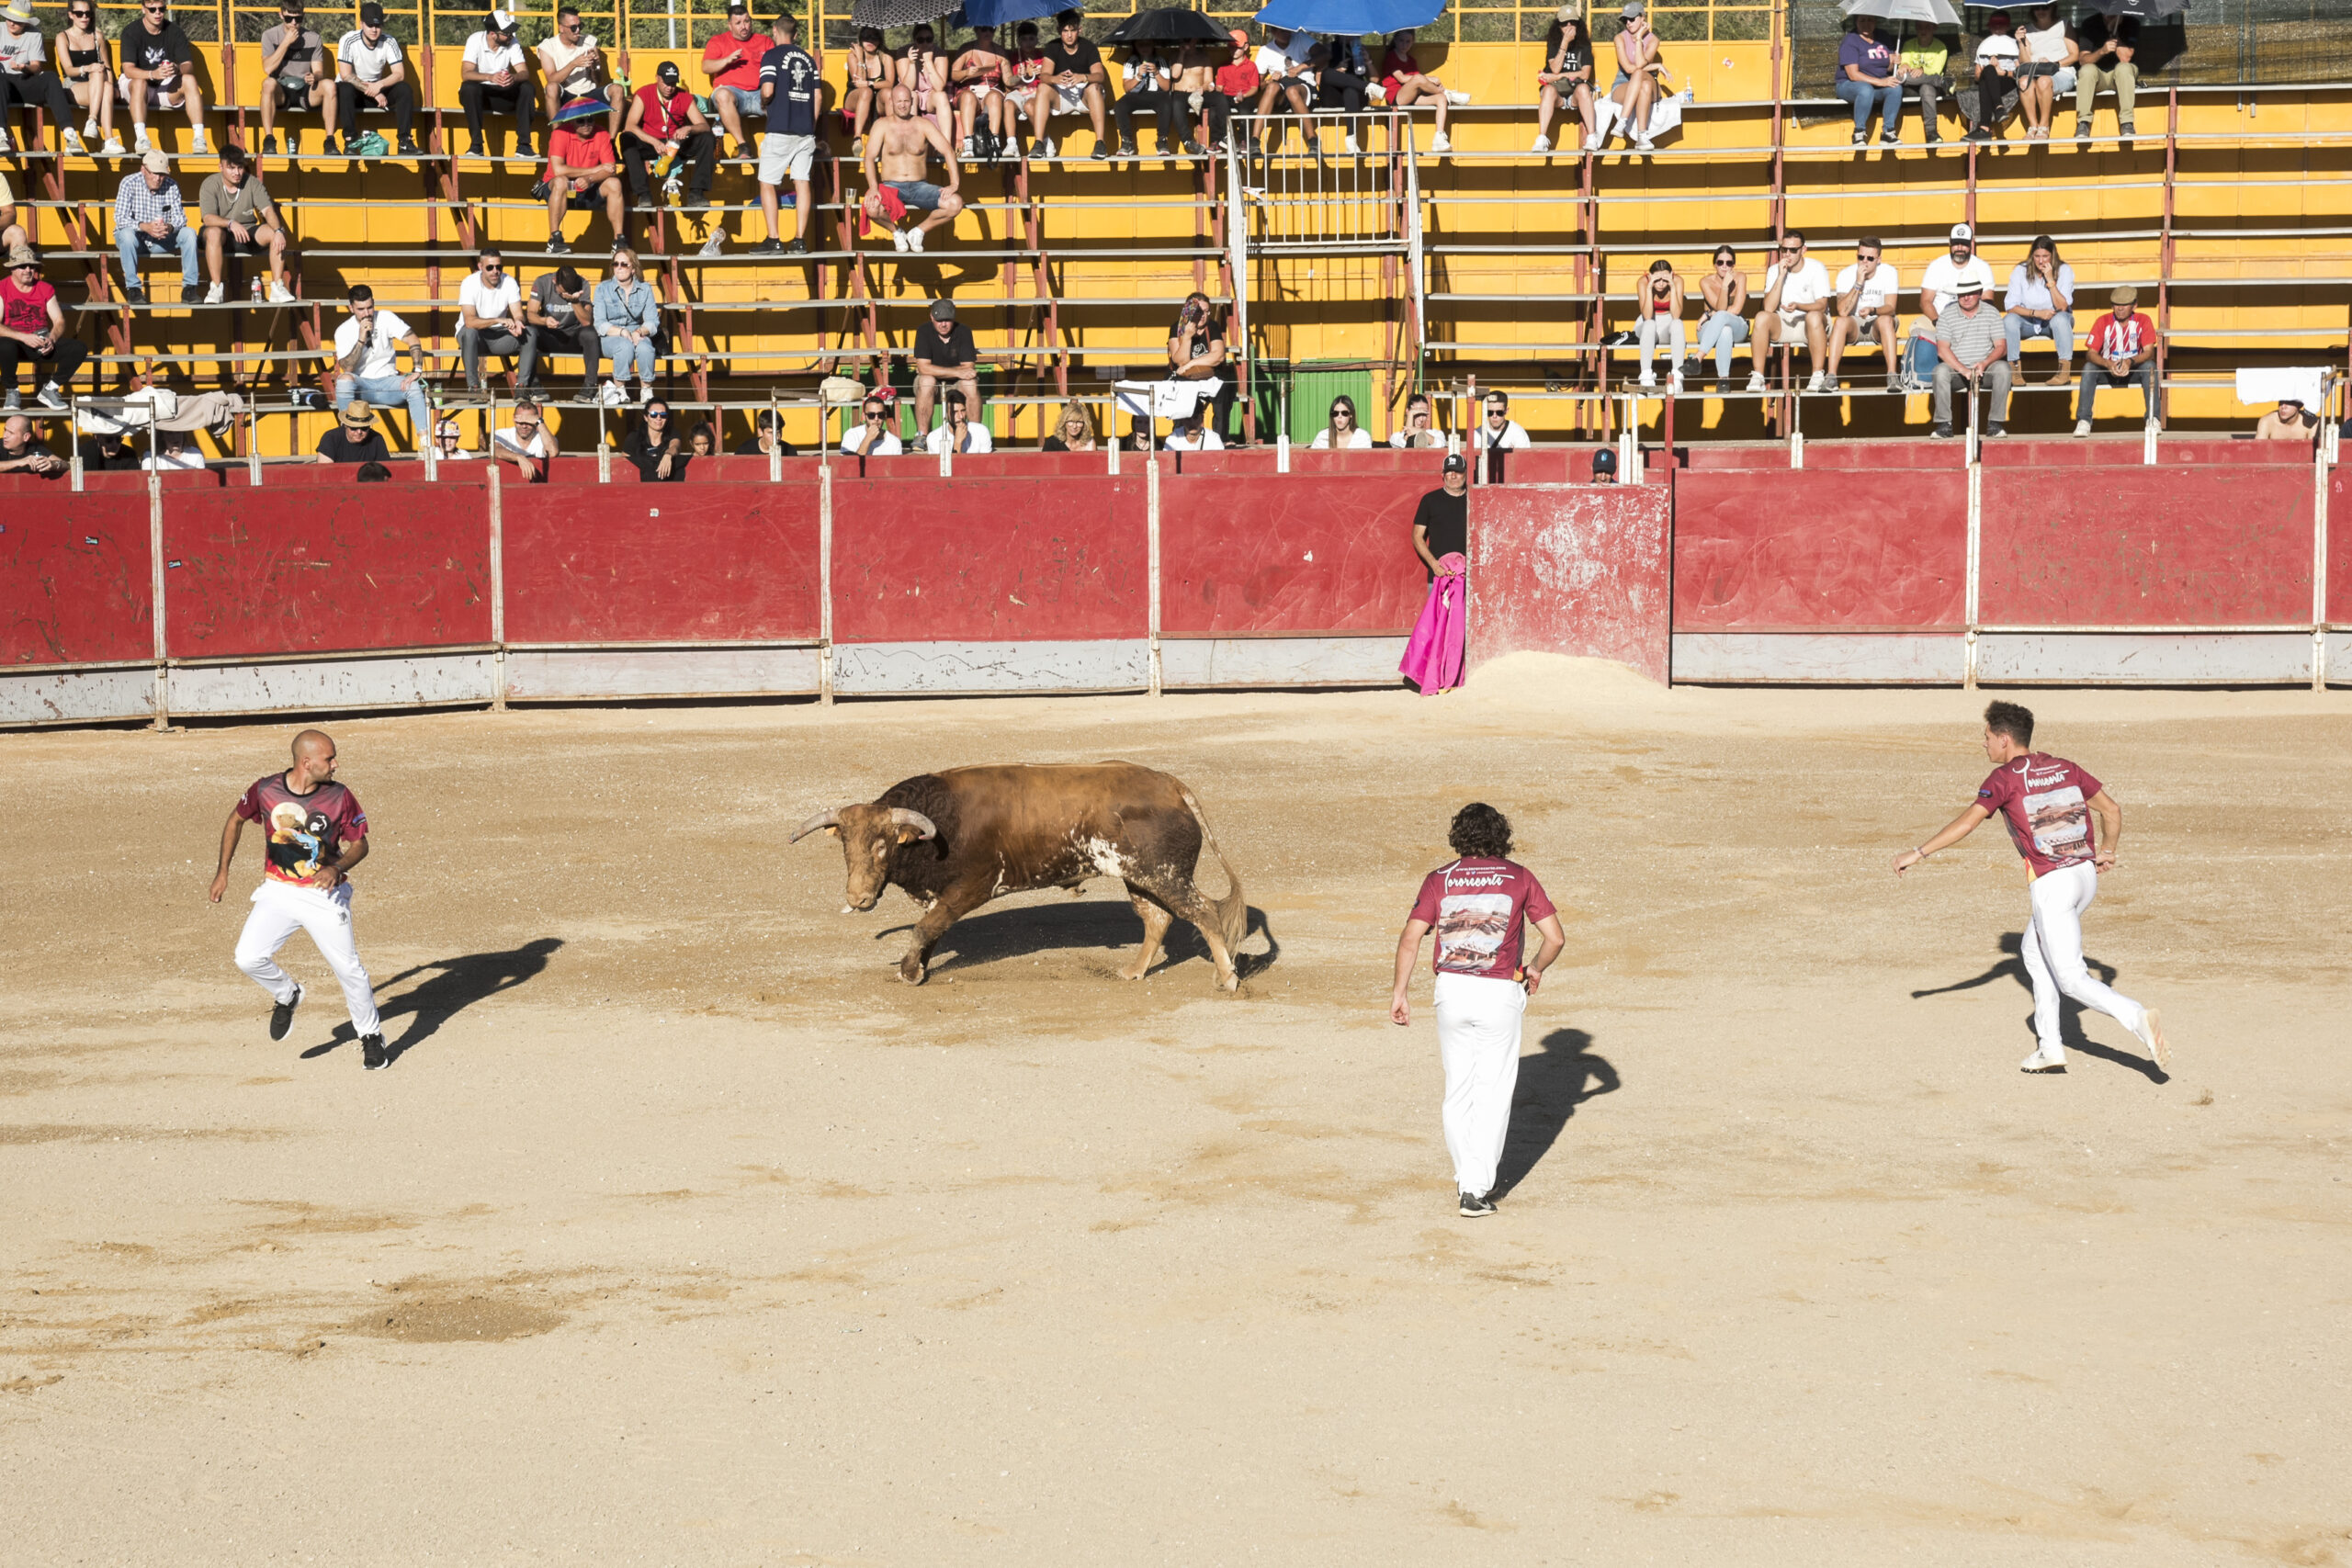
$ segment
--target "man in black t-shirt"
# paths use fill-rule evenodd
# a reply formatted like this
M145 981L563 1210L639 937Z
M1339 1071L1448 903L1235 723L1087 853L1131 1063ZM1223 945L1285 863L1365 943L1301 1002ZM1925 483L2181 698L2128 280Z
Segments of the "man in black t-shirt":
M167 6L159 0L143 0L140 17L125 26L119 35L124 93L135 128L133 154L143 155L151 147L146 123L150 108L185 108L193 128L189 152L199 156L209 153L204 129L205 111L196 72L196 52L182 28L169 18Z
M344 409L339 425L322 435L316 449L315 462L335 464L359 464L387 462L390 455L385 440L374 427L374 411L365 400L355 400Z
M1442 489L1424 494L1413 519L1413 546L1432 581L1438 573L1439 562L1447 554L1467 555L1466 514L1467 462L1460 454L1451 454L1443 460Z
M755 435L733 447L729 455L741 457L764 457L774 450L779 450L783 457L797 457L796 447L780 437L775 411L768 410L758 413L755 420Z
M939 392L953 388L963 389L967 411L977 419L980 403L977 381L977 351L970 330L957 321L954 302L942 299L932 305L928 322L918 331L914 351L914 390L917 432L928 435L933 400Z
M1036 94L1031 107L1033 140L1044 141L1049 116L1086 114L1094 133L1093 158L1107 159L1111 143L1106 141L1106 117L1109 96L1108 74L1096 44L1081 36L1082 13L1068 8L1057 17L1057 37L1042 51L1048 63L1048 76Z

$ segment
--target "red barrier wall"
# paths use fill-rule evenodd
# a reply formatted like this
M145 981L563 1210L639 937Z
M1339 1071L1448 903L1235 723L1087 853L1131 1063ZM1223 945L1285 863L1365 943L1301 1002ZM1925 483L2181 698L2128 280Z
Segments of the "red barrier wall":
M1034 479L938 479L834 481L833 494L833 626L835 642L1088 640L1148 636L1148 544L1145 476L1071 478L1043 485Z
M2075 626L2310 625L2312 592L2312 471L2302 465L2222 469L2101 468L2064 477L2017 470L1986 470L1982 479L1979 620L1987 625Z
M75 495L69 491L43 497L38 505L12 499L0 529L0 665L15 667L61 663L145 660L153 658L149 510L144 497Z
M2328 503L2329 539L2328 560L2327 617L2330 624L2352 626L2352 471L2339 467L2331 476Z
M1671 627L1669 596L1670 497L1664 485L1527 487L1510 485L1480 488L1471 504L1470 652L1474 666L1510 651L1536 650L1621 660L1662 683L1668 677Z
M1440 486L1374 477L1276 483L1238 477L1198 477L1189 474L1161 481L1162 632L1170 637L1408 633L1426 595L1426 575L1411 547L1411 520L1423 492Z
M1679 475L1675 489L1675 619L1678 629L1764 631L1835 629L1856 632L1962 627L1966 609L1967 484L1963 471L1945 473L1790 470L1694 470Z
M224 658L487 643L491 637L486 487L444 481L438 484L387 482L345 491L193 494L168 500L164 512L166 640L175 659Z
M512 485L502 487L506 637L516 643L814 640L820 637L819 486L814 482L696 485L692 482L650 486Z

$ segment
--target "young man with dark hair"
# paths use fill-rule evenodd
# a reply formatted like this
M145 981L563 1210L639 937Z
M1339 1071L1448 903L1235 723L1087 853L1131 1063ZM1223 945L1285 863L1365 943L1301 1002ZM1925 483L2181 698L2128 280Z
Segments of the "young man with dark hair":
M484 123L485 114L494 112L511 116L515 122L514 156L527 161L531 152L534 101L537 95L530 80L528 58L517 37L517 17L505 10L492 8L483 28L469 36L462 50L459 99L470 133L470 155L489 156Z
M2118 993L2089 975L2082 952L2081 917L2097 897L2097 876L2116 865L2122 810L2097 778L2071 761L2031 750L2034 716L2019 705L1996 700L1986 710L1981 745L1995 769L1980 787L1976 800L1926 842L1895 857L1893 869L1899 875L1942 848L1957 843L1991 815L2001 814L2031 876L2030 919L2023 938L2022 957L2034 994L2038 1048L2020 1064L2028 1074L2062 1071L2066 1062L2060 1030L2062 996L2115 1019L2143 1043L2159 1069L2168 1065L2167 1045L2156 1012Z
M184 30L170 17L166 0L141 0L140 17L122 28L119 37L121 73L119 90L130 111L134 130L133 154L142 156L152 149L146 122L151 108L185 109L193 130L188 153L198 156L209 153L204 129L205 108L197 73L196 51Z
M203 181L198 193L200 236L209 279L205 303L223 303L225 293L224 273L229 257L264 257L266 261L270 303L293 303L288 259L288 233L271 197L243 150L232 145L220 152L219 171Z
M263 74L269 84L260 91L261 154L265 159L277 154L276 119L278 115L316 111L322 114L325 138L330 148L335 134L338 100L321 34L306 27L302 0L282 0L278 9L279 25L264 30L261 39ZM286 154L290 161L299 152L299 133L289 126L286 133Z
M740 457L763 457L776 450L786 457L798 455L794 446L781 437L776 412L772 409L758 412L754 421L754 435L732 447L730 455Z
M537 348L522 312L520 286L505 272L501 250L493 243L479 251L476 270L461 282L458 297L458 341L469 392L483 391L482 360L487 356L511 356L518 359L517 378L525 387L536 382Z
M773 28L774 43L762 60L760 93L764 108L766 128L760 141L757 177L759 197L768 237L756 248L761 254L807 254L806 238L814 209L813 165L818 147L818 110L821 79L813 57L797 44L797 22L790 17L778 17ZM794 236L787 245L781 238L779 213L781 186L788 183L792 188Z
M575 402L593 405L597 400L602 344L594 325L592 293L583 276L569 264L537 276L525 300L525 314L537 363L548 363L556 353L579 355L582 360L582 376Z
M362 134L357 123L363 103L375 111L389 113L394 123L399 155L418 156L422 152L411 131L416 99L407 75L404 51L399 39L387 33L385 8L376 0L368 0L358 7L356 28L345 34L337 44L337 118L344 128L345 152L356 155Z

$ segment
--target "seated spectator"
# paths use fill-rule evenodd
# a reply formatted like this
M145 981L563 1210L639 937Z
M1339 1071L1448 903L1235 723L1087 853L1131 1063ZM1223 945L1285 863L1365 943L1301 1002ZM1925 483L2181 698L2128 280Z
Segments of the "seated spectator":
M767 118L757 165L759 197L768 237L757 249L761 253L807 254L806 237L816 208L812 175L818 141L819 98L822 84L814 58L797 43L797 24L792 17L779 15L775 21L775 42L763 61L761 92ZM782 243L778 210L782 185L791 183L795 233L789 244Z
M424 376L427 362L425 352L414 332L395 313L377 309L371 286L359 284L349 288L347 319L337 327L332 343L335 366L334 405L339 412L358 398L377 406L405 402L416 438L421 442L428 429ZM396 350L407 349L413 368L405 377L398 372Z
M639 277L636 252L624 246L613 252L611 277L596 286L593 297L593 319L604 355L612 361L615 376L604 384L603 398L607 406L618 406L626 401L626 382L633 367L638 380L638 400L642 406L651 399L661 324L660 303L651 286Z
M1585 131L1583 145L1587 151L1597 151L1601 143L1593 89L1594 50L1591 36L1581 17L1581 0L1570 0L1557 8L1555 21L1547 30L1544 67L1539 72L1538 132L1531 151L1540 154L1553 152L1552 125L1563 107L1573 107Z
M2013 378L2020 380L2022 342L2036 337L2052 342L2056 354L2056 371L2048 378L2049 385L2065 385L2073 380L2071 368L2074 321L2071 308L2075 280L2070 265L2064 263L2054 240L2046 234L2033 240L2028 258L2012 268L2004 299L2007 341L2007 355Z
M1685 297L1683 281L1665 258L1652 262L1639 295L1636 341L1640 356L1637 385L1647 389L1657 385L1653 358L1655 349L1670 344L1668 361L1670 387L1678 394L1681 389L1686 341L1682 312Z
M935 124L941 132L943 149L955 145L954 91L948 77L948 56L938 48L931 22L920 22L911 28L909 45L899 61L895 85L908 87L914 116ZM877 108L878 115L887 115L890 104L887 90Z
M1216 97L1216 74L1226 51L1220 44L1196 40L1180 46L1168 62L1173 79L1174 106L1180 118L1186 153L1204 156L1207 152L1207 132L1204 122L1212 117L1211 101Z
M716 431L707 420L696 423L688 434L688 456L695 457L707 457L718 455L718 442Z
M1417 392L1408 397L1401 426L1392 432L1388 444L1395 448L1439 448L1447 446L1445 435L1435 427L1432 405L1428 394Z
M992 438L987 427L969 423L967 400L960 389L950 389L944 395L944 421L930 432L925 442L926 450L935 455L952 452L958 454L985 453L992 451Z
M64 316L54 287L41 278L40 258L28 247L18 246L7 254L8 276L0 280L0 386L6 387L6 405L12 411L21 406L17 374L20 362L33 369L37 400L44 407L62 411L69 406L63 391L87 356L86 344L66 334Z
M955 152L933 121L915 118L913 93L902 83L891 90L889 118L869 131L864 166L866 190L862 206L869 220L890 228L896 248L921 253L925 234L952 222L964 205L957 189L960 175ZM929 161L935 155L944 164L947 178L944 186L928 181Z
M1468 464L1460 454L1452 454L1443 459L1442 489L1426 492L1419 501L1411 525L1413 548L1432 581L1439 573L1439 563L1446 554L1467 556L1467 510Z
M1351 397L1336 396L1329 408L1327 426L1317 433L1309 447L1316 450L1370 449L1374 444L1370 435L1358 423L1356 408Z
M1246 30L1236 28L1227 32L1228 56L1214 72L1215 91L1203 96L1210 133L1209 151L1222 154L1226 150L1231 115L1236 106L1250 102L1261 88L1260 75Z
M741 457L762 457L775 451L784 457L795 457L798 455L793 445L780 436L778 415L773 409L760 411L754 418L754 435L731 448L731 455Z
M2086 362L2081 377L2074 435L2079 438L2091 434L2097 391L2103 386L2120 387L2138 383L2143 394L2145 424L2161 429L2158 374L2154 359L2158 339L2154 321L2135 312L2136 288L2122 285L2110 292L2112 310L2094 321L2086 339Z
M691 459L683 436L676 430L666 401L655 398L645 404L636 425L628 433L621 445L621 455L638 469L641 482L682 482Z
M540 403L526 397L515 403L510 427L494 433L490 449L492 457L513 466L525 483L546 482L550 462L555 449L552 436L544 424Z
M292 303L288 231L269 194L242 149L232 145L221 150L219 170L199 186L198 212L209 285L204 299L207 304L223 303L227 258L266 256L269 303Z
M968 408L977 409L980 400L977 382L977 350L969 329L958 322L953 300L940 299L932 304L927 323L917 332L913 353L915 415L917 430L929 433L933 400L944 387L961 389Z
M152 149L145 124L151 108L185 110L191 128L190 155L203 156L209 152L204 128L205 112L194 46L177 22L170 18L167 6L153 0L143 0L139 15L120 28L119 39L121 75L118 87L130 111L134 130L133 155L142 157Z
M1174 92L1175 73L1159 54L1163 45L1145 39L1133 45L1124 71L1125 90L1112 109L1119 131L1114 155L1131 159L1141 155L1134 120L1139 112L1153 116L1159 130L1158 150L1164 156L1172 155L1183 143L1177 97Z
M1225 444L1216 432L1204 427L1202 409L1196 405L1190 412L1174 420L1172 429L1163 444L1165 449L1175 452L1195 452L1222 449Z
M0 170L0 252L6 252L30 244L30 233L18 221L14 194L8 184L5 170Z
M706 42L701 67L710 85L709 99L725 132L734 139L737 157L748 156L753 144L743 122L747 117L766 115L762 91L762 69L774 37L755 31L747 0L728 0L726 28Z
M1529 433L1517 422L1510 418L1508 395L1499 390L1489 390L1483 399L1483 421L1471 432L1469 444L1472 451L1489 451L1497 453L1532 447ZM1496 466L1490 464L1490 474Z
M1973 410L1974 395L1982 383L1989 382L1992 398L1985 434L1991 437L2006 436L2006 418L2011 381L2000 318L1984 301L1983 285L1972 280L1962 283L1954 308L1940 314L1935 331L1940 356L1934 381L1934 437L1947 439L1954 434L1951 399L1954 385L1964 380Z
M2320 422L2317 416L2308 412L2301 399L2289 397L2280 399L2276 408L2260 418L2256 426L2255 436L2257 440L2293 440L2310 444L2316 440Z
M194 471L205 469L208 465L203 456L186 433L167 431L156 437L157 446L151 466L164 471Z
M1613 447L1602 446L1594 452L1591 462L1590 482L1597 485L1613 485L1620 482L1620 478L1617 454Z
M2066 23L2057 17L2053 5L2037 4L2030 7L2029 25L2018 35L2021 56L2018 71L2020 104L2027 125L2027 141L2046 141L2051 137L2059 73L2075 62L2076 51Z
M2075 129L2078 149L2086 149L2091 138L2096 96L2103 90L2112 90L2116 98L2119 137L2129 141L2134 134L2134 116L2138 73L2135 62L2139 35L2139 20L2135 17L2110 17L2095 14L2083 16L2076 24L2075 66L2077 73L2075 103Z
M136 471L147 467L140 454L131 448L121 433L109 431L79 444L81 461L85 471Z
M547 251L568 254L572 248L563 240L562 226L567 210L594 211L601 205L616 246L627 245L628 229L619 166L613 139L594 108L577 106L560 112L573 118L559 120L551 135L544 179L549 227Z
M1354 128L1366 107L1372 65L1358 38L1326 35L1317 46L1321 52L1309 60L1316 77L1316 105L1318 109L1344 116L1343 152L1351 156L1361 152Z
M10 414L0 424L0 473L27 473L40 477L54 477L67 472L69 464L53 454L47 446L36 438L32 421L20 414Z
M1915 22L1896 55L1897 76L1904 91L1916 95L1919 102L1925 142L1931 147L1940 141L1939 102L1950 90L1948 73L1951 46L1946 39Z
M1862 147L1868 145L1871 112L1876 108L1881 123L1883 145L1898 144L1903 114L1901 73L1890 45L1877 36L1878 19L1862 14L1852 18L1851 29L1841 38L1834 93L1850 107L1853 116L1852 146Z
M316 446L314 462L328 464L356 464L389 461L390 451L380 433L374 426L374 410L366 400L354 400L338 407L338 423L323 434Z
M956 147L959 156L982 162L1000 159L1010 130L1006 86L1013 63L996 40L994 24L975 25L971 40L954 58L947 72L953 87L960 138Z
M1204 292L1189 294L1169 331L1166 351L1170 380L1199 383L1213 404L1211 429L1222 438L1230 432L1229 417L1235 396L1235 378L1226 369L1229 348L1221 323L1220 313Z
M361 131L358 122L361 112L389 112L394 122L399 155L418 156L421 151L411 133L416 98L407 77L404 51L400 40L385 31L385 8L376 0L364 0L357 10L358 28L343 35L336 48L338 120L344 129L345 152L356 157Z
M1831 278L1820 262L1807 257L1804 233L1791 230L1778 243L1779 260L1768 268L1764 299L1754 329L1753 367L1747 389L1750 392L1764 392L1769 356L1776 341L1792 350L1802 339L1815 367L1805 390L1822 392L1826 383L1826 320L1832 291Z
M1969 136L1975 141L1988 141L1999 139L1998 128L2010 109L2005 99L2018 93L2018 75L2021 53L2006 11L1995 11L1987 20L1987 33L1979 42L1974 57L1977 110Z
M503 269L503 253L493 244L479 252L476 269L461 282L458 296L458 342L469 391L478 393L485 389L481 364L486 355L519 357L518 380L526 386L536 382L536 344L523 315L520 287Z
M862 424L843 434L840 450L849 455L863 457L893 457L902 455L904 448L899 435L889 428L890 405L880 399L868 397L861 406Z
M1004 116L1009 138L1017 141L1034 108L1042 105L1040 90L1051 67L1039 45L1039 31L1034 20L1019 22L1003 76ZM1052 157L1053 147L1041 120L1024 156L1040 161Z
M514 149L518 156L526 156L531 147L534 101L538 96L530 79L529 58L519 42L515 15L493 7L483 28L469 34L462 48L459 99L470 135L470 156L490 157L484 125L485 115L495 113L510 116L514 121Z
M126 299L135 306L148 302L139 274L139 258L150 254L176 254L182 266L183 299L192 302L198 297L198 236L185 224L185 202L171 172L170 160L160 150L144 152L139 170L121 178L115 203L116 243L123 274Z
M0 152L11 149L6 127L14 108L45 112L58 132L60 155L82 156L87 151L74 129L75 100L59 75L49 69L40 26L29 0L9 0L5 9L0 9ZM28 112L23 151L38 152Z
M128 154L114 128L114 109L118 96L115 75L110 67L110 39L97 28L96 0L67 0L66 22L54 41L54 57L58 73L84 114L83 139L104 138L97 157L120 159ZM271 59L268 32L265 32L264 62ZM0 209L8 205L5 190L0 188ZM291 0L291 7L299 13L300 0ZM0 246L8 242L0 234Z
M1649 130L1658 90L1659 43L1646 17L1643 0L1627 0L1622 10L1623 24L1613 44L1617 62L1617 76L1608 100L1616 106L1623 133L1637 152L1655 151Z
M1109 77L1098 46L1082 36L1082 13L1076 9L1065 9L1056 16L1057 36L1042 51L1048 68L1030 111L1033 136L1046 146L1046 156L1053 156L1052 143L1046 136L1049 118L1056 116L1086 116L1094 135L1091 156L1099 160L1110 155L1106 117L1109 99Z
M439 417L434 428L434 454L438 462L474 460L478 455L463 449L463 434L458 423L454 417L445 414Z
M1722 244L1713 251L1709 273L1700 280L1705 309L1698 336L1696 355L1683 367L1686 378L1699 374L1707 355L1713 354L1716 366L1715 389L1720 392L1730 389L1732 350L1751 336L1745 312L1748 294L1745 275L1738 267L1736 250Z
M1828 386L1838 388L1840 360L1847 346L1870 343L1883 351L1887 390L1898 390L1902 380L1897 367L1899 278L1895 268L1882 261L1883 244L1875 236L1857 240L1856 263L1841 271L1834 284L1837 318L1830 330L1827 369Z
M368 460L359 466L355 476L355 482L365 483L388 482L391 478L390 470L385 463Z
M534 280L524 308L529 333L533 373L524 378L526 387L538 390L536 365L549 361L555 354L576 354L582 358L582 373L576 401L585 404L597 401L602 347L594 319L592 294L582 276L568 264Z
M846 130L851 133L853 156L862 157L865 136L871 119L885 111L888 88L898 79L898 54L887 48L881 28L861 26L845 71L846 89L840 111Z
M1098 442L1091 412L1084 403L1072 400L1062 406L1054 429L1041 443L1041 450L1053 452L1091 453L1098 449Z
M1948 254L1928 264L1920 282L1921 319L1912 326L1907 365L1909 390L1925 390L1938 357L1932 329L1940 313L1955 301L1960 282L1973 279L1989 294L1995 283L1990 265L1975 254L1973 226L1964 222L1953 225L1950 231Z
M714 174L717 140L691 95L681 86L681 73L675 62L664 62L656 69L655 81L638 90L629 101L619 143L631 190L640 207L655 204L657 177L663 196L676 195L682 184L681 168L688 171L683 182L687 209L697 211L707 207Z
M1430 151L1436 155L1452 152L1448 130L1450 106L1470 102L1468 93L1446 90L1442 81L1421 70L1414 52L1415 30L1408 28L1390 34L1380 68L1381 81L1387 104L1404 108L1421 102L1433 107L1435 130Z
M1265 41L1258 50L1253 62L1261 85L1254 112L1266 122L1264 152L1270 157L1279 149L1286 131L1274 118L1285 110L1303 118L1309 115L1317 86L1309 65L1315 46L1309 36L1275 26L1267 26Z
M537 46L543 85L542 107L551 126L568 119L583 132L591 122L601 118L607 139L617 136L626 105L626 88L612 78L607 62L595 36L586 33L575 6L560 3L556 17L556 33Z

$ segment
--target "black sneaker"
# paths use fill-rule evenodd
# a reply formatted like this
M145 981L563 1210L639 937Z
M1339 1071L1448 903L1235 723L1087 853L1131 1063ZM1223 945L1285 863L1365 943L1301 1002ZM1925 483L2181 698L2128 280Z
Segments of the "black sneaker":
M571 400L578 406L594 406L601 402L601 389L594 385L582 387L576 393Z
M389 1065L389 1055L383 1036L380 1032L362 1036L363 1056L363 1067L368 1070L381 1069Z
M1464 1217L1485 1217L1493 1215L1497 1212L1495 1203L1487 1196L1464 1192L1459 1195L1459 1213Z
M1947 424L1935 425L1932 431L1932 438L1939 440L1946 440L1952 439L1954 434L1953 427Z
M397 139L397 153L402 156L422 156L422 151L412 135L402 134Z
M1851 135L1851 144L1856 147L1861 147L1867 145L1869 139L1867 130L1855 130Z
M1985 431L1985 435L1989 438L2005 438L2009 434L2004 424L1994 423L1988 425Z
M783 243L774 237L770 237L753 247L752 252L759 254L779 254L784 253L785 249Z
M298 984L293 998L274 1004L269 1023L269 1038L274 1041L283 1040L288 1032L296 1010L303 998L303 989Z
M551 233L545 248L549 254L572 254L572 247L568 244L560 233Z
M483 138L476 137L470 140L469 156L480 157L489 156Z
M783 248L786 254L805 255L808 254L807 244L801 240L797 238Z
M277 155L277 146L275 135L264 137L260 148L260 154L265 157Z

